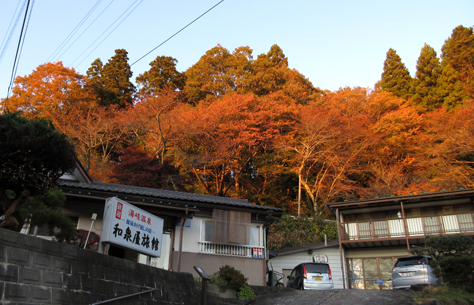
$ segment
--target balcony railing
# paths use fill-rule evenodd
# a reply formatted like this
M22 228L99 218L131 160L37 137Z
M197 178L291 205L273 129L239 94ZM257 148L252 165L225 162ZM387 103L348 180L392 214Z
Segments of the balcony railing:
M263 255L264 247L240 245L219 244L208 242L199 242L199 253L204 254L224 256L238 257L245 258L255 258L262 259Z
M423 237L429 235L469 233L474 233L473 213L466 214L445 215L433 216L413 217L383 220L373 220L362 222L341 223L344 233L342 240L348 241L353 240L376 239L401 238L412 237Z

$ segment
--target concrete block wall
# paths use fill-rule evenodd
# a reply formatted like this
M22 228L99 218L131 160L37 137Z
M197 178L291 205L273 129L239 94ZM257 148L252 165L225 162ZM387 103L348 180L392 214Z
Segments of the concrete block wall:
M197 305L196 291L193 276L189 273L172 272L70 246L6 230L0 228L0 304L90 304L156 288L155 291L109 303L115 305L128 304L133 305L184 304Z

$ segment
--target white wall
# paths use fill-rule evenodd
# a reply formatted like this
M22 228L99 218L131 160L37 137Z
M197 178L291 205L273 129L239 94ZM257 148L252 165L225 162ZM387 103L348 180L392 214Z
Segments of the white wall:
M307 250L300 252L291 254L281 255L273 258L269 260L269 269L272 265L275 271L279 272L283 272L284 269L288 270L292 270L296 266L301 263L306 262L312 262L312 257L316 255L325 254L328 258L328 262L331 268L334 285L334 289L343 289L342 271L340 253L339 247L328 247L330 248L325 248L314 250L312 254L309 254Z
M210 220L211 218L194 217L193 219L187 219L184 225L183 234L182 251L185 252L199 253L199 245L201 230L201 222L203 219ZM181 229L178 221L175 230L174 247L174 251L179 252L180 236L180 231Z

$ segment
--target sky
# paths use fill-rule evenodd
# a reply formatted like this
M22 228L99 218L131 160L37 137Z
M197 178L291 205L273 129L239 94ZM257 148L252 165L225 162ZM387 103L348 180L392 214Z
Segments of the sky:
M84 75L94 60L98 58L105 64L115 53L116 48L127 50L133 74L132 80L150 68L149 64L158 56L171 56L178 61L177 70L183 72L193 65L210 49L220 44L231 52L237 47L248 46L252 49L254 58L269 51L272 45L277 44L288 58L290 68L296 69L311 81L315 87L334 91L340 88L357 86L371 88L380 80L387 51L394 48L413 77L416 71L416 62L422 48L426 42L440 55L442 46L456 26L474 27L474 0L439 1L435 0L401 0L397 1L375 0L344 1L296 0L287 1L271 0L88 0L75 1L55 0L30 0L31 12L15 76L27 76L41 64L58 61ZM24 16L18 13L28 0L0 0L1 7L0 14L0 99L7 96ZM213 7L210 11L177 34L180 30Z

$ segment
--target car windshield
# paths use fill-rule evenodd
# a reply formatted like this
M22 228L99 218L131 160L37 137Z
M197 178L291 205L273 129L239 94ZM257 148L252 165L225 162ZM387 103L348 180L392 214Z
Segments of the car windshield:
M408 266L413 265L426 265L427 263L427 261L425 257L421 256L419 257L413 257L403 258L399 258L395 266L396 267Z
M306 272L309 273L329 273L329 270L328 265L311 264L307 264L306 266L305 264Z

